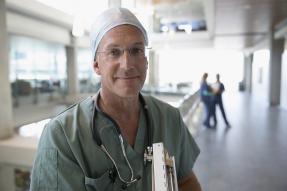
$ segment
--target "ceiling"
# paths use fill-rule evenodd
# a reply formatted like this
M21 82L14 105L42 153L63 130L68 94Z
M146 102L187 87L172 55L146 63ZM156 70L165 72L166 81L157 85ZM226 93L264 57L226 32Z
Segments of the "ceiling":
M265 46L269 44L261 42L268 42L267 38L272 28L273 28L285 19L285 24L284 29L287 29L287 0L108 0L103 2L110 2L118 3L119 1L123 4L133 5L136 9L140 9L150 13L146 8L153 11L154 17L163 22L178 22L188 20L206 20L207 31L201 31L190 34L182 35L167 35L151 34L152 38L160 44L164 44L164 41L181 45L184 44L189 47L193 45L196 46L204 45L222 48L245 49L250 49L255 47L259 44ZM6 0L9 11L20 13L27 16L31 16L37 19L62 25L68 27L72 27L72 17L65 16L54 10L44 7L39 0ZM101 8L99 2L86 0L81 0L81 5L92 8L88 12L94 12L98 13ZM73 3L64 3L64 0L57 0L62 2L64 8ZM75 4L79 4L78 0L73 0ZM287 35L287 30L282 33ZM41 0L43 2L49 0ZM95 4L91 5L92 1Z
M241 49L248 48L255 46L263 40L266 39L268 34L272 28L282 21L287 18L287 0L152 0L148 1L138 0L140 3L152 5L155 9L155 13L162 19L170 22L189 18L192 19L205 19L207 23L207 31L214 40L214 44L216 47Z
M163 3L159 3L159 1L155 1L158 3L154 4L153 4L155 12L158 17L162 19L163 22L170 22L190 20L200 20L205 18L203 1L201 0L188 0L182 1L170 0L166 0L161 2Z
M215 31L216 43L221 44L221 46L227 46L235 42L237 47L250 47L256 45L260 40L264 39L267 34L280 22L287 18L287 0L215 0Z

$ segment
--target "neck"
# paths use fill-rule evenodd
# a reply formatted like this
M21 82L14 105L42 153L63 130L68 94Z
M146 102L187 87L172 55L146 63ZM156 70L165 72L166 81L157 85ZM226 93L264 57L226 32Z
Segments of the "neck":
M100 109L106 113L116 121L120 129L123 136L128 142L129 144L133 146L135 141L138 127L140 112L140 107L139 96L127 98L123 98L118 96L112 95L111 94L107 95L102 91L100 93L101 96L99 100L99 105Z
M111 94L107 94L102 91L100 93L101 96L99 102L99 107L105 112L113 117L114 114L119 115L132 115L138 112L140 108L139 99L139 95L132 97L125 98L115 95Z

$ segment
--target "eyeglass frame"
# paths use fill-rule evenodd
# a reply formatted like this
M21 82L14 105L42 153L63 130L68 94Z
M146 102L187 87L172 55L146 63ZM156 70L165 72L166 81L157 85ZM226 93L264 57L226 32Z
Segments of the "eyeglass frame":
M114 58L110 58L111 60L109 61L115 61L119 59L123 56L124 52L127 51L131 57L135 58L138 56L134 55L133 56L132 50L133 48L137 48L142 50L143 52L143 57L146 57L146 50L148 50L152 49L152 47L144 46L144 47L145 48L141 49L143 47L134 46L128 48L114 47L110 48L104 51L98 51L95 53L104 53L111 52L113 50L120 50L119 55L114 56ZM110 56L106 54L105 57L107 58ZM95 61L96 59L96 54L94 59Z

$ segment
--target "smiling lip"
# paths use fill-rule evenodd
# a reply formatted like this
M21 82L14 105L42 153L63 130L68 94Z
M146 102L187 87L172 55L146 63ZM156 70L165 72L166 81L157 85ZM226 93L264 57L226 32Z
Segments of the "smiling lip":
M116 79L121 79L126 80L135 79L139 77L140 76L125 76L121 77L116 77Z

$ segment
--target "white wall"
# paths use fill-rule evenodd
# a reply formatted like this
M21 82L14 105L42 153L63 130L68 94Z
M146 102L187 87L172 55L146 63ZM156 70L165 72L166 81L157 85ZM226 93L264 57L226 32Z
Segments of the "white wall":
M269 63L270 55L269 50L259 50L254 53L254 55L252 67L253 75L252 83L253 93L256 97L257 98L262 99L266 101L267 104L268 100L268 94L269 74Z
M193 86L195 89L199 88L200 83L203 73L207 72L209 75L208 82L212 83L215 82L215 76L218 72L221 76L222 82L224 83L227 91L238 91L238 83L242 80L243 72L243 65L244 61L242 52L232 50L208 49L188 49L174 50L164 49L159 52L159 84L162 86L168 83L172 83L175 84L181 82L192 82Z

